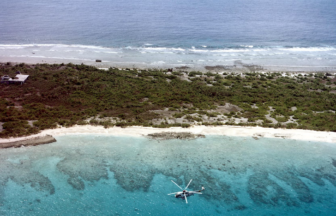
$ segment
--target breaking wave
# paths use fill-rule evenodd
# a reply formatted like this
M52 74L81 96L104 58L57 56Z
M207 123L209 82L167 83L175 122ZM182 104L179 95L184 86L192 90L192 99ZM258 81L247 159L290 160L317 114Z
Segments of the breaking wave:
M207 65L233 65L235 61L239 60L248 64L255 64L263 66L277 66L282 65L300 67L336 67L336 47L331 46L309 47L283 46L266 46L244 45L220 47L213 47L205 45L188 47L162 47L151 44L145 44L141 46L110 47L74 44L75 45L57 44L0 44L0 60L4 61L8 57L25 59L30 58L36 59L37 58L54 59L77 63L81 61L85 63L95 61L95 59L100 59L104 62L118 63L150 66L157 65L161 66L182 65L190 65L201 67Z

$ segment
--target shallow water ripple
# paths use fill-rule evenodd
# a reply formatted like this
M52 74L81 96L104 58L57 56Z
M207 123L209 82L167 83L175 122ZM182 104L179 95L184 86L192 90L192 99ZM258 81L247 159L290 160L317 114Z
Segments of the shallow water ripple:
M264 139L255 140L251 138L212 136L201 139L187 141L179 140L157 141L144 138L120 137L92 135L81 135L79 136L60 136L57 143L35 147L1 150L0 155L0 215L70 215L74 214L97 215L104 214L109 215L146 214L167 215L179 213L190 214L196 211L200 215L291 215L295 214L316 215L331 215L336 209L336 148L334 144L275 139ZM199 190L203 185L206 189L203 195L196 195L188 199L189 205L166 194L180 190L171 183L171 178L183 187L189 180L193 179L190 189Z

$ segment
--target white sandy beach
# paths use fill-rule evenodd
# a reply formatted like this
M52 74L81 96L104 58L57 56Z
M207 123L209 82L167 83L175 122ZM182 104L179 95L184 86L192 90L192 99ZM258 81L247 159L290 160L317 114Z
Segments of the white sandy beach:
M312 141L321 142L336 143L336 133L332 132L317 131L293 129L280 129L256 127L227 126L195 126L188 128L175 127L171 128L156 128L136 126L124 128L116 127L106 129L102 126L95 126L86 125L82 126L76 126L68 128L63 127L61 128L45 130L38 134L26 137L4 139L0 139L0 143L13 142L48 135L57 136L75 134L97 134L111 136L145 136L152 133L169 132L188 132L196 134L211 135L235 136L260 138L264 137L269 138L292 139L295 140Z

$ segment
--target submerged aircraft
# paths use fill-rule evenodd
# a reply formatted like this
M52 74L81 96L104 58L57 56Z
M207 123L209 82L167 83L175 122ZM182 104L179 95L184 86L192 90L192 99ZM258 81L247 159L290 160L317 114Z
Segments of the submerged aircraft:
M192 180L193 179L191 179L185 189L183 189L176 183L172 180L171 181L178 187L183 191L177 192L176 192L168 194L168 195L172 195L175 194L175 198L180 198L185 200L188 205L187 197L192 196L195 194L203 194L200 192L206 189L203 186L201 190L193 191L187 191L187 189L189 186Z

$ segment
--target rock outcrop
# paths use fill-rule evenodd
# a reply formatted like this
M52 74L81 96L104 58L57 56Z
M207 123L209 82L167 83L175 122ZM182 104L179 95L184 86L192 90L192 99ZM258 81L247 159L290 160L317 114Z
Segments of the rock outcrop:
M199 134L195 134L187 132L161 132L163 133L158 133L148 134L149 137L153 139L161 140L174 139L181 139L185 140L190 139L205 138L205 135Z
M0 143L0 149L3 148L19 147L24 146L33 146L45 144L56 142L56 140L53 136L49 135L46 135L46 136L31 138L33 139L29 139L17 141L12 142Z

